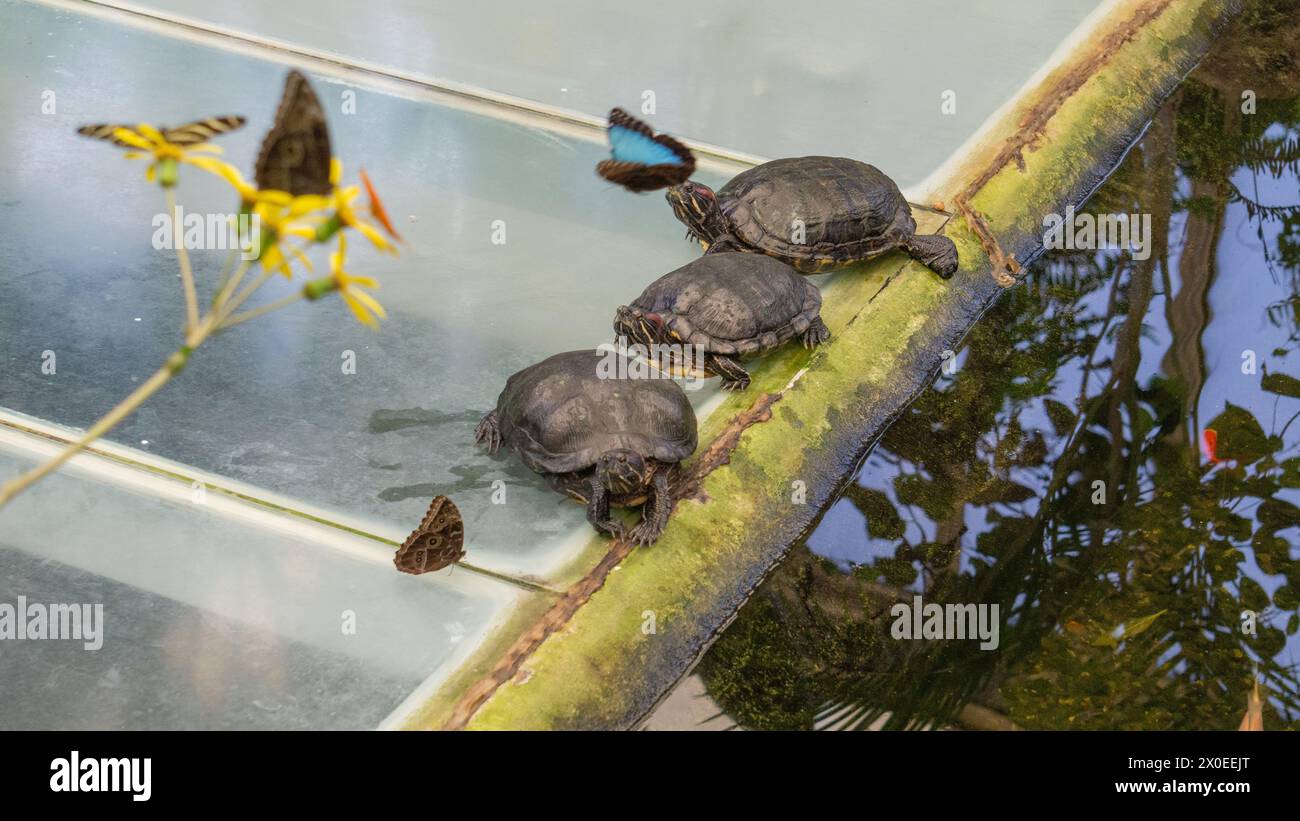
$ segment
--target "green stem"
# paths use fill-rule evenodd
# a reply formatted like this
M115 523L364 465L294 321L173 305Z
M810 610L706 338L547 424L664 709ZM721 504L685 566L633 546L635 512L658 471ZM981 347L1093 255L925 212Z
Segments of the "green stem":
M188 253L184 246L183 233L173 188L167 186L164 190L172 221L174 247L177 253L186 303L186 330L188 334L196 328L199 322L199 313L196 289Z
M213 303L213 311L220 314L231 294L240 283L247 272L253 264L254 260L244 260L225 283Z
M218 330L223 330L283 307L293 303L303 298L303 292L299 290L281 299L242 313L234 315L222 321L218 326Z
M229 317L257 290L277 273L273 270L264 270L261 274L236 295L221 309L214 312L219 316L218 325Z

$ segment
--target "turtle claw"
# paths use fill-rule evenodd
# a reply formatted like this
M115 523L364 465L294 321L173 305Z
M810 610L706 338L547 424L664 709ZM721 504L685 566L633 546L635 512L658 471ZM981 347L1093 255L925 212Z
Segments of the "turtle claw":
M745 379L723 379L721 386L723 390L735 392L747 390L751 381L747 378Z
M804 333L802 338L802 342L805 348L812 349L826 342L831 336L829 329L822 320L818 316Z
M627 528L620 521L610 520L605 522L592 522L593 526L597 531L606 535L614 539L622 539L626 537L628 533Z
M493 411L483 417L475 428L475 443L486 445L489 453L494 454L499 450L501 439L496 413Z
M662 533L664 527L655 525L657 524L648 519L644 519L633 527L628 535L629 540L636 546L647 546L654 543Z

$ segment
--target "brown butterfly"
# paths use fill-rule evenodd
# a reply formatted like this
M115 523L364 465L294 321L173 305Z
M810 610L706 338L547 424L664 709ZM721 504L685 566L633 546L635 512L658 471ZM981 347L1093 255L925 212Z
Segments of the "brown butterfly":
M233 131L243 126L246 120L243 116L228 115L198 120L176 127L159 126L158 130L168 142L182 146L191 146L206 142L215 136ZM135 129L131 126L116 124L94 124L80 127L77 132L84 136L111 142L120 147L130 148L134 147L119 140L113 133L119 128Z
M611 149L612 158L599 162L596 169L599 175L634 192L644 192L676 185L686 181L694 171L696 162L694 155L685 145L665 134L657 134L646 124L618 107L610 111L607 134Z
M439 495L434 498L420 526L407 538L394 557L394 564L400 572L419 574L436 571L460 561L465 555L464 546L464 523L457 507L448 497Z
M331 144L324 110L305 76L292 69L286 79L282 96L273 125L264 138L255 167L255 179L259 188L285 191L294 196L309 194L326 195L333 189L330 183Z

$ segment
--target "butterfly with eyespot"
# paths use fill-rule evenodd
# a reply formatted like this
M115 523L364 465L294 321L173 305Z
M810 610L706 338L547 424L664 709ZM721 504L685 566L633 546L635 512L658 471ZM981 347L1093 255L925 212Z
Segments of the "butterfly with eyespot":
M412 574L421 574L436 571L460 561L465 555L464 546L464 523L457 507L448 497L439 495L434 498L420 526L414 530L395 554L394 563L399 571Z
M332 189L330 181L331 143L324 110L305 76L296 70L290 70L286 78L282 96L273 125L264 137L255 168L255 179L259 188L284 191L294 196L307 195L328 195Z
M651 127L619 108L610 111L607 132L612 158L601 161L595 169L600 176L637 193L669 187L686 181L695 170L695 157L687 147L668 135L655 133Z
M181 146L191 146L203 143L218 135L233 131L243 126L246 120L243 116L228 115L198 120L173 128L162 126L157 129L168 142ZM114 136L117 129L124 128L134 131L134 127L118 124L95 124L78 127L78 133L91 138L107 141L124 148L135 148Z

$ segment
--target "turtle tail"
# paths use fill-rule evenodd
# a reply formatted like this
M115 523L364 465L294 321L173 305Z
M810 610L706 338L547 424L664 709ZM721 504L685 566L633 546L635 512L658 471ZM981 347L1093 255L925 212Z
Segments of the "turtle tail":
M948 279L954 275L958 266L958 255L956 247L952 240L940 234L922 235L913 234L904 244L904 248L911 257L935 271L941 278Z

